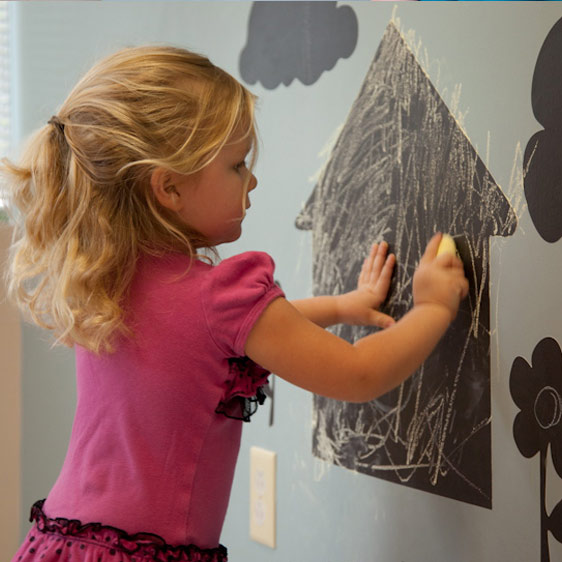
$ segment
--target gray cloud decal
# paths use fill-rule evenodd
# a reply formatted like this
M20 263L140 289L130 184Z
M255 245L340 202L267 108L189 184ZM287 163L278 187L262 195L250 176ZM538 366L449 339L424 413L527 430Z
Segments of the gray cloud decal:
M241 53L239 62L241 77L249 84L261 83L266 89L276 89L281 83L288 87L296 78L305 85L314 84L324 71L331 70L340 58L348 58L354 52L358 34L358 24L356 14L350 6L337 6L337 2L310 2L260 1L253 4L249 20L247 42Z

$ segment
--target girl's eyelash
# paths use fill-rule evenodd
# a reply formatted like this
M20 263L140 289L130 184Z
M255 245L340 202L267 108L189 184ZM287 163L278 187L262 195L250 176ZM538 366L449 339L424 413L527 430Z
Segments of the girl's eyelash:
M240 162L235 165L235 169L238 169L245 166L246 165L246 161L241 161L243 162Z

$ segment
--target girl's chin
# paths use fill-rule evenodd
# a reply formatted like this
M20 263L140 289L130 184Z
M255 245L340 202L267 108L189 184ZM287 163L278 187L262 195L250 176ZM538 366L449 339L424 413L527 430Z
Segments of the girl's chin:
M236 232L234 232L221 238L217 241L212 244L213 246L217 246L223 244L234 242L240 238L242 233L242 229L241 228Z

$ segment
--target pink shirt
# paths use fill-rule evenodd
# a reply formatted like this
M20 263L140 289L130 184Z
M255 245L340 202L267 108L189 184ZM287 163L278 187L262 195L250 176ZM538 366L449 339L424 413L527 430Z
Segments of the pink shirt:
M44 506L46 515L115 526L129 533L148 532L160 535L169 545L195 544L201 548L217 548L227 507L240 442L242 422L217 412L221 411L234 416L241 414L244 397L254 396L258 387L265 383L268 373L250 361L231 361L244 356L245 341L253 325L268 304L283 293L273 280L274 261L264 253L250 252L225 260L215 267L196 260L186 276L189 260L185 256L175 255L159 258L142 256L131 290L129 318L136 337L120 344L115 353L98 356L80 347L76 349L78 401L70 443L61 473Z

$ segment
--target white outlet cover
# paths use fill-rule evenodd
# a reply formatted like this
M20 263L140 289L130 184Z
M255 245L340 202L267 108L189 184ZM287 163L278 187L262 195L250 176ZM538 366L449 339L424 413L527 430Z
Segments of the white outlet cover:
M250 447L250 535L251 539L272 548L276 548L276 465L277 453L257 447Z

